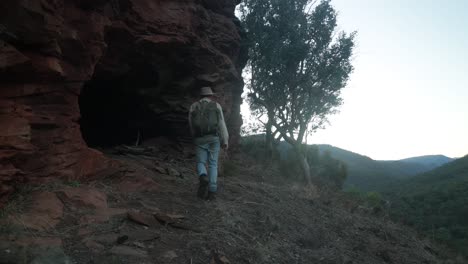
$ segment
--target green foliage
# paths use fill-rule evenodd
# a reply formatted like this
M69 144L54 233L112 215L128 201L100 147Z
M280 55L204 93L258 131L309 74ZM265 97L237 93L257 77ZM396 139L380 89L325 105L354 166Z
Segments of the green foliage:
M374 212L380 212L384 210L385 210L386 213L387 211L386 205L385 207L386 202L381 194L377 192L364 192L357 188L353 187L346 189L346 193L352 198L356 200L363 206L367 208L372 210Z
M380 193L376 192L367 192L365 196L365 201L366 201L368 206L372 208L376 208L381 207L383 206L384 202Z
M419 175L388 188L386 194L392 200L391 214L394 218L414 227L425 233L432 238L444 242L468 256L468 254L465 250L468 244L468 156L452 162L430 172Z
M327 153L320 155L318 148L314 145L301 145L305 154L311 170L311 174L316 181L323 186L334 189L341 189L346 178L347 174L347 170L345 164L333 158ZM296 152L290 149L283 154L287 154L280 161L280 170L289 178L298 181L302 180L301 165L299 161L300 157Z
M347 166L343 162L336 159L332 158L329 152L325 152L320 158L320 163L322 167L320 171L320 177L330 184L334 187L341 189L347 177ZM315 147L317 154L319 148Z
M340 160L346 164L348 172L348 176L345 185L345 189L353 185L363 191L382 191L388 189L388 186L402 179L406 179L421 173L429 171L447 162L453 161L450 158L440 155L425 156L396 161L384 161L374 160L368 157L329 145L318 145L320 152L325 152L329 151L333 158Z
M341 105L340 90L346 86L349 75L352 71L351 58L354 45L354 33L349 35L342 32L336 32L336 19L337 15L329 0L322 1L316 5L309 0L245 0L241 6L242 14L242 19L250 40L250 59L247 70L251 75L250 81L247 85L249 92L249 101L252 111L260 118L266 115L267 119L265 126L267 137L267 145L271 145L271 140L275 137L282 138L295 147L298 155L304 160L305 155L298 149L307 134L323 127L327 120L328 115L335 112L337 107ZM310 180L307 162L302 162L302 168L306 177Z
M261 134L241 138L241 150L252 159L259 163L269 166L277 166L284 178L293 181L300 182L304 180L302 173L301 165L299 161L300 157L287 143L283 142L278 143L274 152L273 159L268 158L267 151L265 144L265 135ZM347 176L347 169L344 163L333 158L327 153L321 155L316 145L301 145L301 151L305 154L313 176L317 183L333 189L341 189Z
M78 181L69 181L65 183L67 185L73 187L80 187L81 183Z

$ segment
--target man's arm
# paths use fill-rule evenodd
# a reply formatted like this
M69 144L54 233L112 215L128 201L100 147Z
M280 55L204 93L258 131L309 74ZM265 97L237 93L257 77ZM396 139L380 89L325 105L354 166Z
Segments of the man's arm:
M219 132L220 134L221 144L223 148L227 148L228 147L229 137L228 131L226 126L222 109L220 105L218 104L217 103L217 107L219 111L219 115L218 126Z
M192 117L193 107L194 109L193 105L193 103L190 107L188 115L188 118L190 130L192 136L194 135L194 131L192 125Z

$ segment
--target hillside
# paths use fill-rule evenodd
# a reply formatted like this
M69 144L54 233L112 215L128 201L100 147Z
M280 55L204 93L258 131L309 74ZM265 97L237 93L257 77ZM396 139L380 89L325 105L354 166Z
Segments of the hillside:
M87 182L72 182L34 187L31 197L17 197L1 219L0 250L8 253L0 255L0 263L201 263L359 263L363 264L408 263L456 263L444 261L446 250L420 237L408 228L393 223L376 215L368 208L362 207L340 194L327 193L315 188L307 188L284 180L274 166L264 166L249 158L243 153L234 154L225 165L224 176L219 179L219 198L213 202L200 201L196 196L197 179L193 174L194 154L190 145L170 144L160 147L122 147L106 150L107 156L120 163L119 169L103 178Z
M468 155L430 171L399 182L389 186L385 191L386 196L392 201L392 212L395 217L437 239L445 242L462 252L466 252L468 245L468 208Z
M454 183L461 182L468 180L468 154L466 157L460 158L427 172L417 175L406 180L399 181L393 185L388 187L388 189L398 189L402 192L408 190L428 191L434 188L438 188L441 186L446 186Z
M376 190L380 190L392 182L398 179L401 179L431 170L453 159L440 155L417 157L394 161L382 161L374 160L368 157L329 145L318 145L319 150L322 152L329 151L332 157L345 162L348 167L348 176L345 185L348 186L353 186L365 191Z

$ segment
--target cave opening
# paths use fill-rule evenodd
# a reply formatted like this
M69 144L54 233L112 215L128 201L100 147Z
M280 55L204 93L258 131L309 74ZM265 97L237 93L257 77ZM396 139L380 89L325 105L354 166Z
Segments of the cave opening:
M136 70L130 70L124 74L113 74L103 71L97 71L91 80L85 83L81 92L79 99L79 103L81 115L80 124L81 131L83 138L89 147L110 147L122 144L135 144L143 138L155 137L165 133L159 124L154 112L151 108L153 97L149 93L153 95L158 93L159 76L153 68L148 65L133 68Z

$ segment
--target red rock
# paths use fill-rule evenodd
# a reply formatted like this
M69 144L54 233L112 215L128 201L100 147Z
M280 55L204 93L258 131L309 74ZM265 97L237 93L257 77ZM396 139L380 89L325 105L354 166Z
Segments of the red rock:
M105 210L108 208L107 203L107 195L95 189L88 187L81 187L75 188L69 187L57 192L63 197L62 200L71 204L77 208L87 208L99 210Z
M160 226L160 225L153 216L150 215L145 213L134 211L129 211L127 215L128 219L139 224L144 225L149 227L153 227Z
M7 43L1 40L0 41L0 73L10 71L15 68L13 67L19 67L17 66L22 65L29 61L29 59L21 53L15 48Z
M145 176L135 175L133 177L129 176L124 178L118 185L117 188L118 186L119 191L126 193L136 192L157 191L159 190L159 185L155 181L150 178Z
M175 220L171 218L164 214L160 213L155 213L154 215L155 219L156 219L161 223L167 225L165 224L170 224L175 222Z
M87 240L85 243L85 246L92 252L96 254L99 253L103 252L105 249L105 248L102 244L98 243L95 241L91 240Z
M49 230L53 228L62 220L63 216L63 206L62 202L58 199L55 193L49 192L37 192L32 194L32 204L28 210L23 214L10 216L10 221L15 224L19 225L36 230L42 231Z
M243 83L241 73L245 58L241 43L241 31L234 16L234 7L239 2L235 0L213 1L171 1L131 0L119 5L120 1L96 1L86 0L64 1L25 1L1 0L0 5L1 30L0 53L0 140L0 165L13 168L7 176L0 178L0 207L18 184L29 183L42 183L61 178L72 180L81 180L105 175L109 167L118 166L99 152L89 148L81 129L80 115L86 113L85 109L80 109L79 99L85 96L84 90L88 88L95 92L107 86L94 80L123 80L127 83L135 83L150 76L155 76L157 80L147 87L132 86L127 90L144 94L154 113L139 121L156 134L168 134L175 137L188 137L187 120L187 109L197 96L196 86L211 85L215 91L225 96L220 100L226 112L225 116L231 136L231 147L239 139L238 134L241 125L240 108ZM129 192L141 189L141 183L129 181L130 187L121 186ZM127 126L133 120L121 120L120 128ZM157 190L157 183L147 181L151 187L147 190ZM97 98L98 103L109 104ZM91 111L94 117L99 111ZM108 133L102 133L103 141ZM99 110L103 105L93 106ZM164 126L165 131L158 131Z
M108 222L112 216L123 215L127 213L127 209L111 208L100 208L102 209L91 211L90 213L88 210L88 214L84 215L80 218L80 224L85 225L101 223Z

